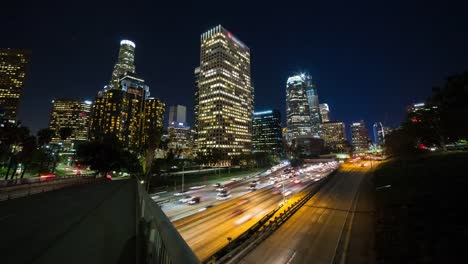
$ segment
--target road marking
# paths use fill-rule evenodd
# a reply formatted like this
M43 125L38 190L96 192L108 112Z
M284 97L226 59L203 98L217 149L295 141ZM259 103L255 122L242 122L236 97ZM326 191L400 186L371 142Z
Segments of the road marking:
M290 264L294 257L295 257L296 253L296 251L294 251L294 252L291 256L286 263L286 264Z

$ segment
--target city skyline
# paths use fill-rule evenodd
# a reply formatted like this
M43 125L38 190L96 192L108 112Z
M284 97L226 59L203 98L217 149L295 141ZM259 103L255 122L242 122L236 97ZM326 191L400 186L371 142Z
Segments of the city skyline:
M61 16L63 23L57 24L49 16L21 15L11 18L16 28L6 28L2 37L13 34L13 30L20 30L26 33L18 38L2 38L2 46L16 48L32 49L31 68L27 78L19 113L23 123L34 131L47 126L50 101L56 97L93 99L95 91L109 83L110 68L115 64L115 44L124 39L132 40L136 45L141 58L136 65L152 88L152 92L169 105L180 104L187 106L189 123L193 123L193 70L198 60L197 43L199 34L220 23L240 35L245 43L252 48L253 80L256 92L255 109L277 107L284 114L284 79L296 72L307 70L316 81L322 101L327 102L333 110L334 119L341 120L348 124L354 120L365 119L368 126L379 120L386 126L394 126L402 120L404 113L402 106L425 99L430 93L431 87L442 83L445 77L461 71L468 62L468 55L459 52L468 41L456 34L466 18L454 7L425 5L424 15L417 13L418 23L405 16L400 20L394 21L392 12L378 9L375 15L372 11L375 6L367 6L354 14L358 19L351 21L348 26L343 26L343 21L350 16L342 13L343 18L335 20L327 17L328 4L318 4L314 9L325 12L309 21L276 22L274 18L281 13L281 8L273 8L272 14L262 14L263 21L258 21L253 13L261 7L254 5L243 21L238 19L235 9L217 15L212 8L193 7L195 11L188 13L185 19L168 21L178 30L170 31L143 16L149 12L158 12L162 21L169 17L169 11L176 10L176 6L163 6L157 11L151 8L139 7L141 20L131 23L112 21L112 27L98 10L91 12L89 21L81 24L70 18L80 14L80 8L70 9L59 6L69 18ZM441 28L422 27L414 37L409 33L426 21L440 21ZM402 12L396 2L390 9L403 15L419 7L406 4ZM448 50L444 48L442 41L460 44ZM169 50L178 50L176 58L163 54ZM353 110L349 111L349 99L357 103ZM210 17L199 16L198 12L210 12ZM10 6L11 14L21 7ZM311 34L296 34L307 29ZM374 20L376 26L363 23ZM381 50L386 50L388 55L379 55ZM73 78L77 73L87 78ZM443 28L453 28L451 32L444 32ZM328 28L334 31L333 35L326 33ZM318 27L308 27L312 23L318 23ZM368 69L372 76L363 75ZM178 94L188 94L182 98L178 98ZM405 24L413 25L406 31ZM381 30L377 25L383 25L386 30ZM276 63L269 63L274 56ZM445 19L449 13L453 19ZM98 19L103 23L92 23ZM54 65L68 65L58 68ZM195 22L187 24L188 19Z

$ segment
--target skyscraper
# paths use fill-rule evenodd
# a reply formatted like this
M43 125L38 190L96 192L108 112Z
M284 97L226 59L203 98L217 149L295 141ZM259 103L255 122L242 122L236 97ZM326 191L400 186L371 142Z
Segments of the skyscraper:
M373 129L374 143L377 145L383 145L385 136L385 133L384 128L381 122L377 122L373 124Z
M152 137L158 133L157 129L162 129L162 123L165 105L157 99L150 97L149 88L145 81L134 73L133 58L135 44L127 39L121 42L118 62L113 72L124 72L119 76L116 87L114 78L112 81L114 85L106 86L104 90L100 91L93 104L90 125L90 139L94 140L98 140L107 135L113 135L127 147L136 150L140 149L147 144Z
M311 76L306 74L302 74L301 76L304 82L306 92L309 106L309 108L311 119L310 118L311 124L311 130L312 136L317 137L321 136L320 135L320 127L321 119L320 112L319 99L316 85L312 82L312 78Z
M362 121L352 123L351 126L352 145L356 153L362 153L368 150L369 144L368 131L363 120L360 120Z
M30 52L26 50L10 49L0 49L0 123L4 121L16 122L17 118L19 102L24 84L29 61L30 59Z
M135 67L134 63L135 53L135 43L129 40L122 40L120 43L120 47L117 61L114 67L108 89L118 88L120 79L121 76L128 72L131 73L135 73Z
M330 112L328 104L324 103L323 104L319 104L320 108L320 114L322 123L329 122L330 120Z
M337 152L341 152L345 150L346 139L345 124L340 121L333 121L331 122L323 122L321 125L321 132L322 132L321 136L324 140L325 146L331 153Z
M278 110L268 110L266 111L254 112L253 121L253 152L264 152L269 153L279 158L282 154L282 138L281 115Z
M212 149L216 149L220 153L221 163L228 164L233 156L251 152L253 102L254 90L251 84L250 63L250 49L229 31L219 25L209 30L201 35L200 63L198 74L195 103L197 138L197 147L200 155L209 155Z
M186 106L180 105L173 105L175 106L170 106L169 111L168 126L174 125L180 123L186 124Z
M286 103L287 125L287 139L289 144L291 144L293 139L299 136L308 136L312 135L311 118L309 107L309 103L308 98L306 92L306 83L303 75L297 75L288 78L287 82L286 93Z
M84 100L70 99L63 98L53 100L52 110L50 116L49 128L54 132L51 143L61 143L64 147L68 148L72 147L71 143L75 141L84 141L88 139L88 128L92 101ZM71 135L66 139L61 139L61 129L66 129L70 129Z

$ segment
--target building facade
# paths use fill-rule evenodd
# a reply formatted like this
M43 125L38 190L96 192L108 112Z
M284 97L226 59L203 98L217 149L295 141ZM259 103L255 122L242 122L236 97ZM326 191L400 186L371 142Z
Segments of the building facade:
M330 122L323 122L321 125L321 130L322 134L321 135L324 141L325 147L332 153L337 153L342 152L346 150L346 135L345 126L344 122L338 121L334 121Z
M282 138L281 115L278 110L268 110L266 111L254 112L253 121L253 152L264 152L269 153L277 157L281 157L283 153Z
M135 67L134 63L135 57L135 50L136 46L135 43L129 40L122 40L120 43L120 47L117 61L114 67L109 85L107 89L114 89L119 87L120 77L126 73L135 73Z
M214 148L220 155L220 163L229 164L233 157L245 153L250 153L252 149L252 122L254 91L251 81L250 62L250 49L229 31L219 25L209 30L201 35L200 62L199 70L194 71L198 77L197 82L195 104L197 137L196 142L198 154L208 156Z
M145 81L132 72L134 68L130 67L133 63L134 45L132 41L125 40L121 42L118 62L114 69L111 85L107 86L99 92L93 104L90 125L90 130L89 137L93 140L99 140L107 135L113 135L126 147L133 150L140 150L152 142L155 136L161 136L162 130L165 105L159 100L150 96L149 88ZM118 78L117 86L115 86L114 75L117 72L124 72Z
M287 82L286 93L286 103L287 131L288 135L287 136L288 144L291 144L293 139L299 136L308 136L312 135L311 118L309 107L309 103L308 98L306 92L306 84L303 76L297 75L288 78Z
M16 123L18 114L18 108L25 80L31 53L26 50L10 49L0 49L0 123L7 122Z
M319 101L318 93L316 85L312 82L312 78L311 76L306 74L302 74L301 76L304 82L306 92L308 101L310 114L311 118L310 120L311 124L311 135L315 137L320 137L320 127L321 121Z
M50 116L49 127L53 132L51 143L61 145L65 149L74 149L74 144L80 141L86 141L88 137L89 122L92 102L87 100L67 99L63 98L61 99L56 99L52 101L52 108ZM69 130L68 132L64 132L65 130Z
M187 158L193 156L193 134L191 128L184 123L180 122L172 125L168 127L168 133L169 139L168 148L175 153L177 157L182 158Z
M369 148L369 142L368 131L363 120L360 120L362 121L352 123L351 126L352 145L355 152L358 153L362 153L366 152Z
M168 125L169 126L179 123L186 123L186 106L180 105L176 105L174 106L170 106L169 110Z
M319 104L320 108L320 114L322 123L325 123L330 121L330 112L328 104L324 103L323 104Z

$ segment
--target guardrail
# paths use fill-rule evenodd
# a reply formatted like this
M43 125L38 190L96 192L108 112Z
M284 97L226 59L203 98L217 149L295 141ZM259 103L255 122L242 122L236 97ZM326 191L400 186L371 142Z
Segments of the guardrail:
M295 195L303 196L301 198L289 206L281 213L277 214L281 207L277 208L264 217L266 221L262 223L259 222L230 243L225 247L206 260L205 263L210 263L219 258L219 260L215 263L234 263L238 260L246 255L254 248L278 228L298 210L309 200L313 197L322 186L330 180L330 179L336 172L336 170L329 174L326 178L318 182L312 183L308 186L307 186L305 190L312 189L305 192L301 192ZM223 254L217 254L224 249ZM269 220L274 216L273 220Z
M138 215L137 228L138 240L141 244L140 247L142 256L139 256L139 263L156 264L156 263L167 264L191 264L200 263L198 259L179 233L177 231L161 209L151 198L141 185L137 183L138 188L137 195L138 206L137 211Z
M69 179L87 177L95 177L96 174L82 174L80 175L56 176L55 178L44 177L22 178L18 179L0 180L0 188L5 187L22 185L29 184L41 183L46 182L59 181L65 179Z
M59 177L55 179L50 179L39 181L35 181L28 183L16 184L18 185L2 186L0 184L0 201L8 200L31 195L44 192L51 191L75 185L84 184L97 181L103 180L106 178L97 178L93 175L81 175L83 176L63 177Z

